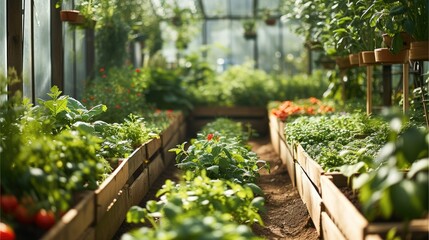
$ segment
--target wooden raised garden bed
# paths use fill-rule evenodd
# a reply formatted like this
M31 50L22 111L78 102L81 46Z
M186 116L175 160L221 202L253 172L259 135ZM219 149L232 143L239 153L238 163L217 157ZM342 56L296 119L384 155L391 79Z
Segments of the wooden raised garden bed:
M296 187L295 167L295 163L294 150L291 144L288 143L285 138L284 129L285 124L275 116L269 113L269 127L271 142L275 150L278 154L283 163L286 167L293 186Z
M188 117L188 130L189 136L194 136L203 126L217 118L222 117L241 122L244 124L249 124L253 129L257 131L260 136L268 135L268 116L266 108L262 107L195 107L192 111Z
M316 229L319 235L321 234L321 222L322 202L322 198L319 194L316 189L313 185L310 179L302 168L298 163L295 163L296 179L296 187L300 196L302 200L306 206L309 214Z
M160 138L152 139L138 148L127 158L121 161L119 165L99 187L98 189L93 192L89 191L84 193L76 205L65 214L58 223L41 238L47 240L66 239L64 240L85 239L111 239L117 231L124 220L128 211L131 206L139 204L159 175L164 171L165 167L175 156L167 151L182 142L186 137L186 123L181 113L166 130L162 133Z
M371 239L385 239L385 234L391 229L396 228L398 232L402 232L406 227L405 222L376 222L370 223L366 219L349 199L343 193L339 188L348 186L347 178L341 175L333 175L329 176L321 176L322 192L322 199L325 213L322 213L322 227L325 234L324 239L342 239L337 237L342 233L344 239L354 239L358 240ZM412 220L408 226L408 230L411 235L411 239L427 239L429 232L429 218ZM336 230L331 230L336 228Z

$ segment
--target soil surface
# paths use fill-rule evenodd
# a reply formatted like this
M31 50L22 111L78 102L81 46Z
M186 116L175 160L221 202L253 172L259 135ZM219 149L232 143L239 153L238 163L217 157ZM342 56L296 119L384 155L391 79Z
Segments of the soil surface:
M271 170L269 174L266 170L261 170L259 179L257 185L261 187L265 195L265 212L261 213L265 227L255 224L252 228L255 234L263 238L276 240L279 239L309 240L320 239L305 206L302 201L295 187L293 187L286 169L283 165L279 157L275 152L270 142L269 136L264 138L254 139L249 141L253 151L258 154L259 158L270 163ZM139 205L144 207L147 201L151 199L156 199L155 194L161 187L166 179L179 180L181 173L174 165L174 160L171 165L162 174L151 188L146 196ZM120 239L122 234L140 226L124 222L113 239Z

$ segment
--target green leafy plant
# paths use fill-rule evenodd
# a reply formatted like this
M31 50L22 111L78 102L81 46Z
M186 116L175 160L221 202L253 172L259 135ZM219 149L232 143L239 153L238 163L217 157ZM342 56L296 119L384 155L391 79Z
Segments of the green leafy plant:
M86 106L91 107L101 104L105 104L108 110L103 114L96 119L108 122L121 122L131 113L136 114L140 114L151 109L151 106L147 104L145 97L145 92L147 88L149 79L147 72L141 69L130 67L113 68L109 69L104 68L100 68L97 76L89 82L83 97L82 101Z
M216 212L208 216L198 208L193 210L187 211L172 204L167 204L164 208L167 218L163 218L158 226L154 228L143 227L125 234L120 239L127 240L145 239L150 240L163 239L168 240L179 239L183 240L188 239L202 239L225 240L257 240L261 238L256 237L248 226L235 223L230 221L229 215ZM131 211L134 211L136 207L132 207Z
M173 205L186 211L190 211L197 209L207 215L211 215L217 212L224 214L228 214L231 221L248 225L255 223L263 224L262 220L258 212L263 210L264 201L263 197L255 197L255 195L261 195L262 191L257 185L250 183L242 185L228 181L217 179L213 180L206 176L205 170L200 175L196 177L189 171L183 177L184 181L176 185L172 180L167 180L161 189L157 192L157 197L161 197L159 201L148 201L146 205L146 209L139 208L135 208L128 213L127 221L133 221L138 222L146 219L155 225L155 218L161 217L161 221L168 216L166 207Z
M337 170L338 167L348 164L353 164L359 161L365 161L369 158L374 157L382 146L387 140L388 124L379 118L369 117L362 113L347 114L337 113L332 115L320 116L306 116L300 117L291 122L288 122L285 127L285 135L290 142L301 144L308 154L326 170Z
M380 166L373 171L362 173L353 180L353 187L359 191L359 199L362 205L362 211L369 220L386 219L409 220L426 216L428 212L429 186L428 182L429 176L429 151L427 147L429 144L429 134L427 129L419 128L415 126L403 127L404 119L396 117L391 120L390 124L391 128L389 141L381 150L375 161Z
M259 175L258 171L262 168L269 168L265 161L259 160L256 154L245 147L235 138L226 138L221 135L210 134L204 139L202 135L198 139L194 139L186 151L185 146L186 142L176 148L169 150L176 153L176 157L177 167L183 170L193 171L197 177L202 171L207 171L207 175L213 179L224 179L233 181L239 183L243 183L254 182Z

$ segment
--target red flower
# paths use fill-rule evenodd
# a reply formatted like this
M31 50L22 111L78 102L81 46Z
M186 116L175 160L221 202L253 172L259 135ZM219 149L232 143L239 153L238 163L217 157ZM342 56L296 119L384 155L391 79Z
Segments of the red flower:
M102 78L106 78L107 76L108 75L104 74L103 73Z
M99 71L101 73L105 71L105 69L104 68L100 68Z
M88 101L84 98L83 100L82 98L82 102L85 103Z
M212 139L214 135L211 133L210 133L207 135L207 139L208 141L212 140Z
M93 96L91 96L89 97L92 102L95 98L94 96Z
M135 71L136 73L140 73L141 71L138 67Z
M115 107L116 109L120 109L122 107L118 104L116 104Z
M141 95L141 93L139 92L136 94L139 98Z

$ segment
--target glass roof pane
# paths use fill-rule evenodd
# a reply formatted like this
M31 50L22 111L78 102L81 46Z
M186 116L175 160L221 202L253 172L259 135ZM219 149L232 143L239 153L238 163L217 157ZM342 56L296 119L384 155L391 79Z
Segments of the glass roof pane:
M229 0L230 8L230 14L233 16L253 16L253 8L254 0Z
M208 18L209 17L213 17L218 16L223 17L227 16L228 12L227 9L228 3L227 5L228 0L202 0L203 4L204 10Z
M260 0L262 1L258 1L258 9L265 9L278 10L280 3L280 1L278 0Z

